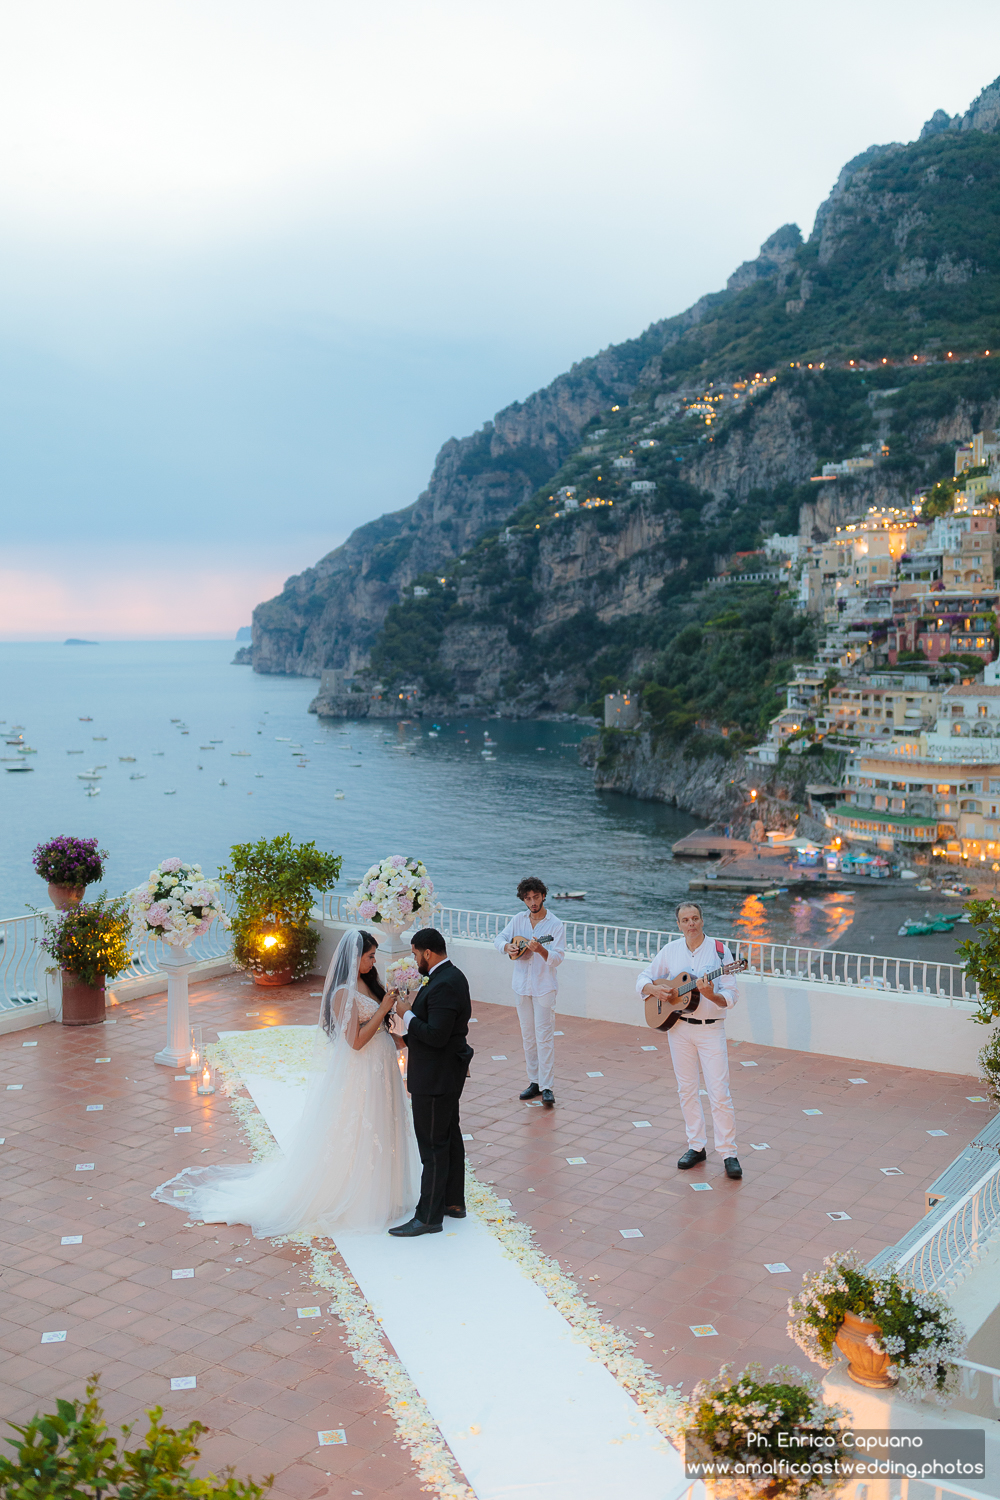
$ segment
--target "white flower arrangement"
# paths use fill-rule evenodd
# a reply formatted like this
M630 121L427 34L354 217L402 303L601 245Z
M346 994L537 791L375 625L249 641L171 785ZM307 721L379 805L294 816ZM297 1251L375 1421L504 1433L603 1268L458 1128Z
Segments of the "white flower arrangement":
M368 870L348 904L348 909L362 922L384 923L402 928L408 926L415 917L430 917L435 908L433 884L423 863L416 859L394 854L383 859Z
M225 929L231 925L222 903L219 883L205 878L200 865L183 863L179 858L172 857L162 861L150 874L148 880L128 893L132 938L137 941L155 937L171 947L186 948L207 931L212 921L217 919Z
M787 1333L812 1360L829 1369L834 1360L834 1345L845 1311L876 1325L882 1335L869 1334L865 1342L874 1353L889 1356L888 1375L904 1380L908 1394L920 1399L930 1397L946 1407L957 1388L958 1373L954 1361L965 1356L966 1335L952 1307L943 1294L918 1288L904 1281L893 1269L879 1274L870 1270L855 1250L826 1258L820 1271L805 1274L801 1293L789 1301Z
M714 1477L706 1481L718 1500L756 1500L765 1495L771 1500L805 1500L809 1496L843 1487L843 1475L835 1471L835 1460L847 1456L839 1438L841 1423L850 1419L845 1407L825 1401L820 1384L793 1366L777 1365L765 1375L760 1364L752 1364L734 1377L732 1364L724 1364L716 1377L698 1382L678 1413L683 1423L687 1463L700 1460ZM788 1447L783 1436L811 1432L824 1440L816 1452ZM791 1455L798 1461L786 1475L776 1471L776 1466ZM803 1460L816 1459L815 1469ZM728 1463L728 1473L719 1471Z

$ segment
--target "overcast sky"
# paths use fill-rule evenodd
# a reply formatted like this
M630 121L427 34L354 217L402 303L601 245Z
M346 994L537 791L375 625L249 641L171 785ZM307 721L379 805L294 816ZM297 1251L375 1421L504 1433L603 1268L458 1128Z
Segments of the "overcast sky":
M231 635L288 575L312 564L361 521L412 502L425 485L437 450L584 357L713 291L779 224L796 220L805 234L844 162L874 142L912 139L936 107L957 113L1000 71L1000 10L992 0L967 0L958 13L922 0L840 0L839 4L554 0L368 0L143 0L0 0L0 494L0 637Z

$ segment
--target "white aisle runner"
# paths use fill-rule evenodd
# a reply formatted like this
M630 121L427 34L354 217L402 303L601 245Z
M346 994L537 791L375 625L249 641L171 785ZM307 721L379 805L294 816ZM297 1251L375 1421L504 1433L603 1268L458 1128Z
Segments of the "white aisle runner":
M688 1488L680 1457L600 1362L574 1336L570 1326L503 1250L486 1226L471 1216L463 1221L446 1221L443 1234L403 1242L386 1235L338 1235L336 1245L480 1500L606 1500L621 1494L632 1500L673 1500ZM244 1084L280 1145L300 1114L304 1089L266 1077L243 1073Z

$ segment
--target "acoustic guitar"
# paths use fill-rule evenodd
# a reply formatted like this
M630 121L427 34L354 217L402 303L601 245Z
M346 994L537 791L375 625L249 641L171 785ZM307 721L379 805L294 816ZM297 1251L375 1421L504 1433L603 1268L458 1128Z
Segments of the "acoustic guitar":
M521 957L527 949L529 942L533 940L543 945L551 943L553 939L552 935L546 935L535 937L533 933L532 938L517 936L511 939L511 946L518 950L513 954L507 955L512 961Z
M745 971L749 965L745 958L719 967L697 978L686 972L682 972L664 981L656 981L675 991L676 1002L672 1003L656 995L646 997L644 1001L646 1025L653 1029L668 1031L680 1018L682 1012L695 1010L701 997L697 987L699 983L713 980L720 976ZM685 1005L678 1003L686 995L692 996Z

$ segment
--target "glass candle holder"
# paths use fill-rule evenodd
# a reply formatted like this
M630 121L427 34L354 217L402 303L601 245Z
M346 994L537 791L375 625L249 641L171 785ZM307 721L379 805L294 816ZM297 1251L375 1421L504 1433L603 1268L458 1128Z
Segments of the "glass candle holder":
M191 1027L191 1050L188 1062L185 1068L187 1074L193 1076L201 1072L203 1064L203 1029L201 1025Z
M214 1070L211 1065L207 1061L203 1063L200 1077L196 1091L198 1095L205 1096L212 1095L215 1091Z

